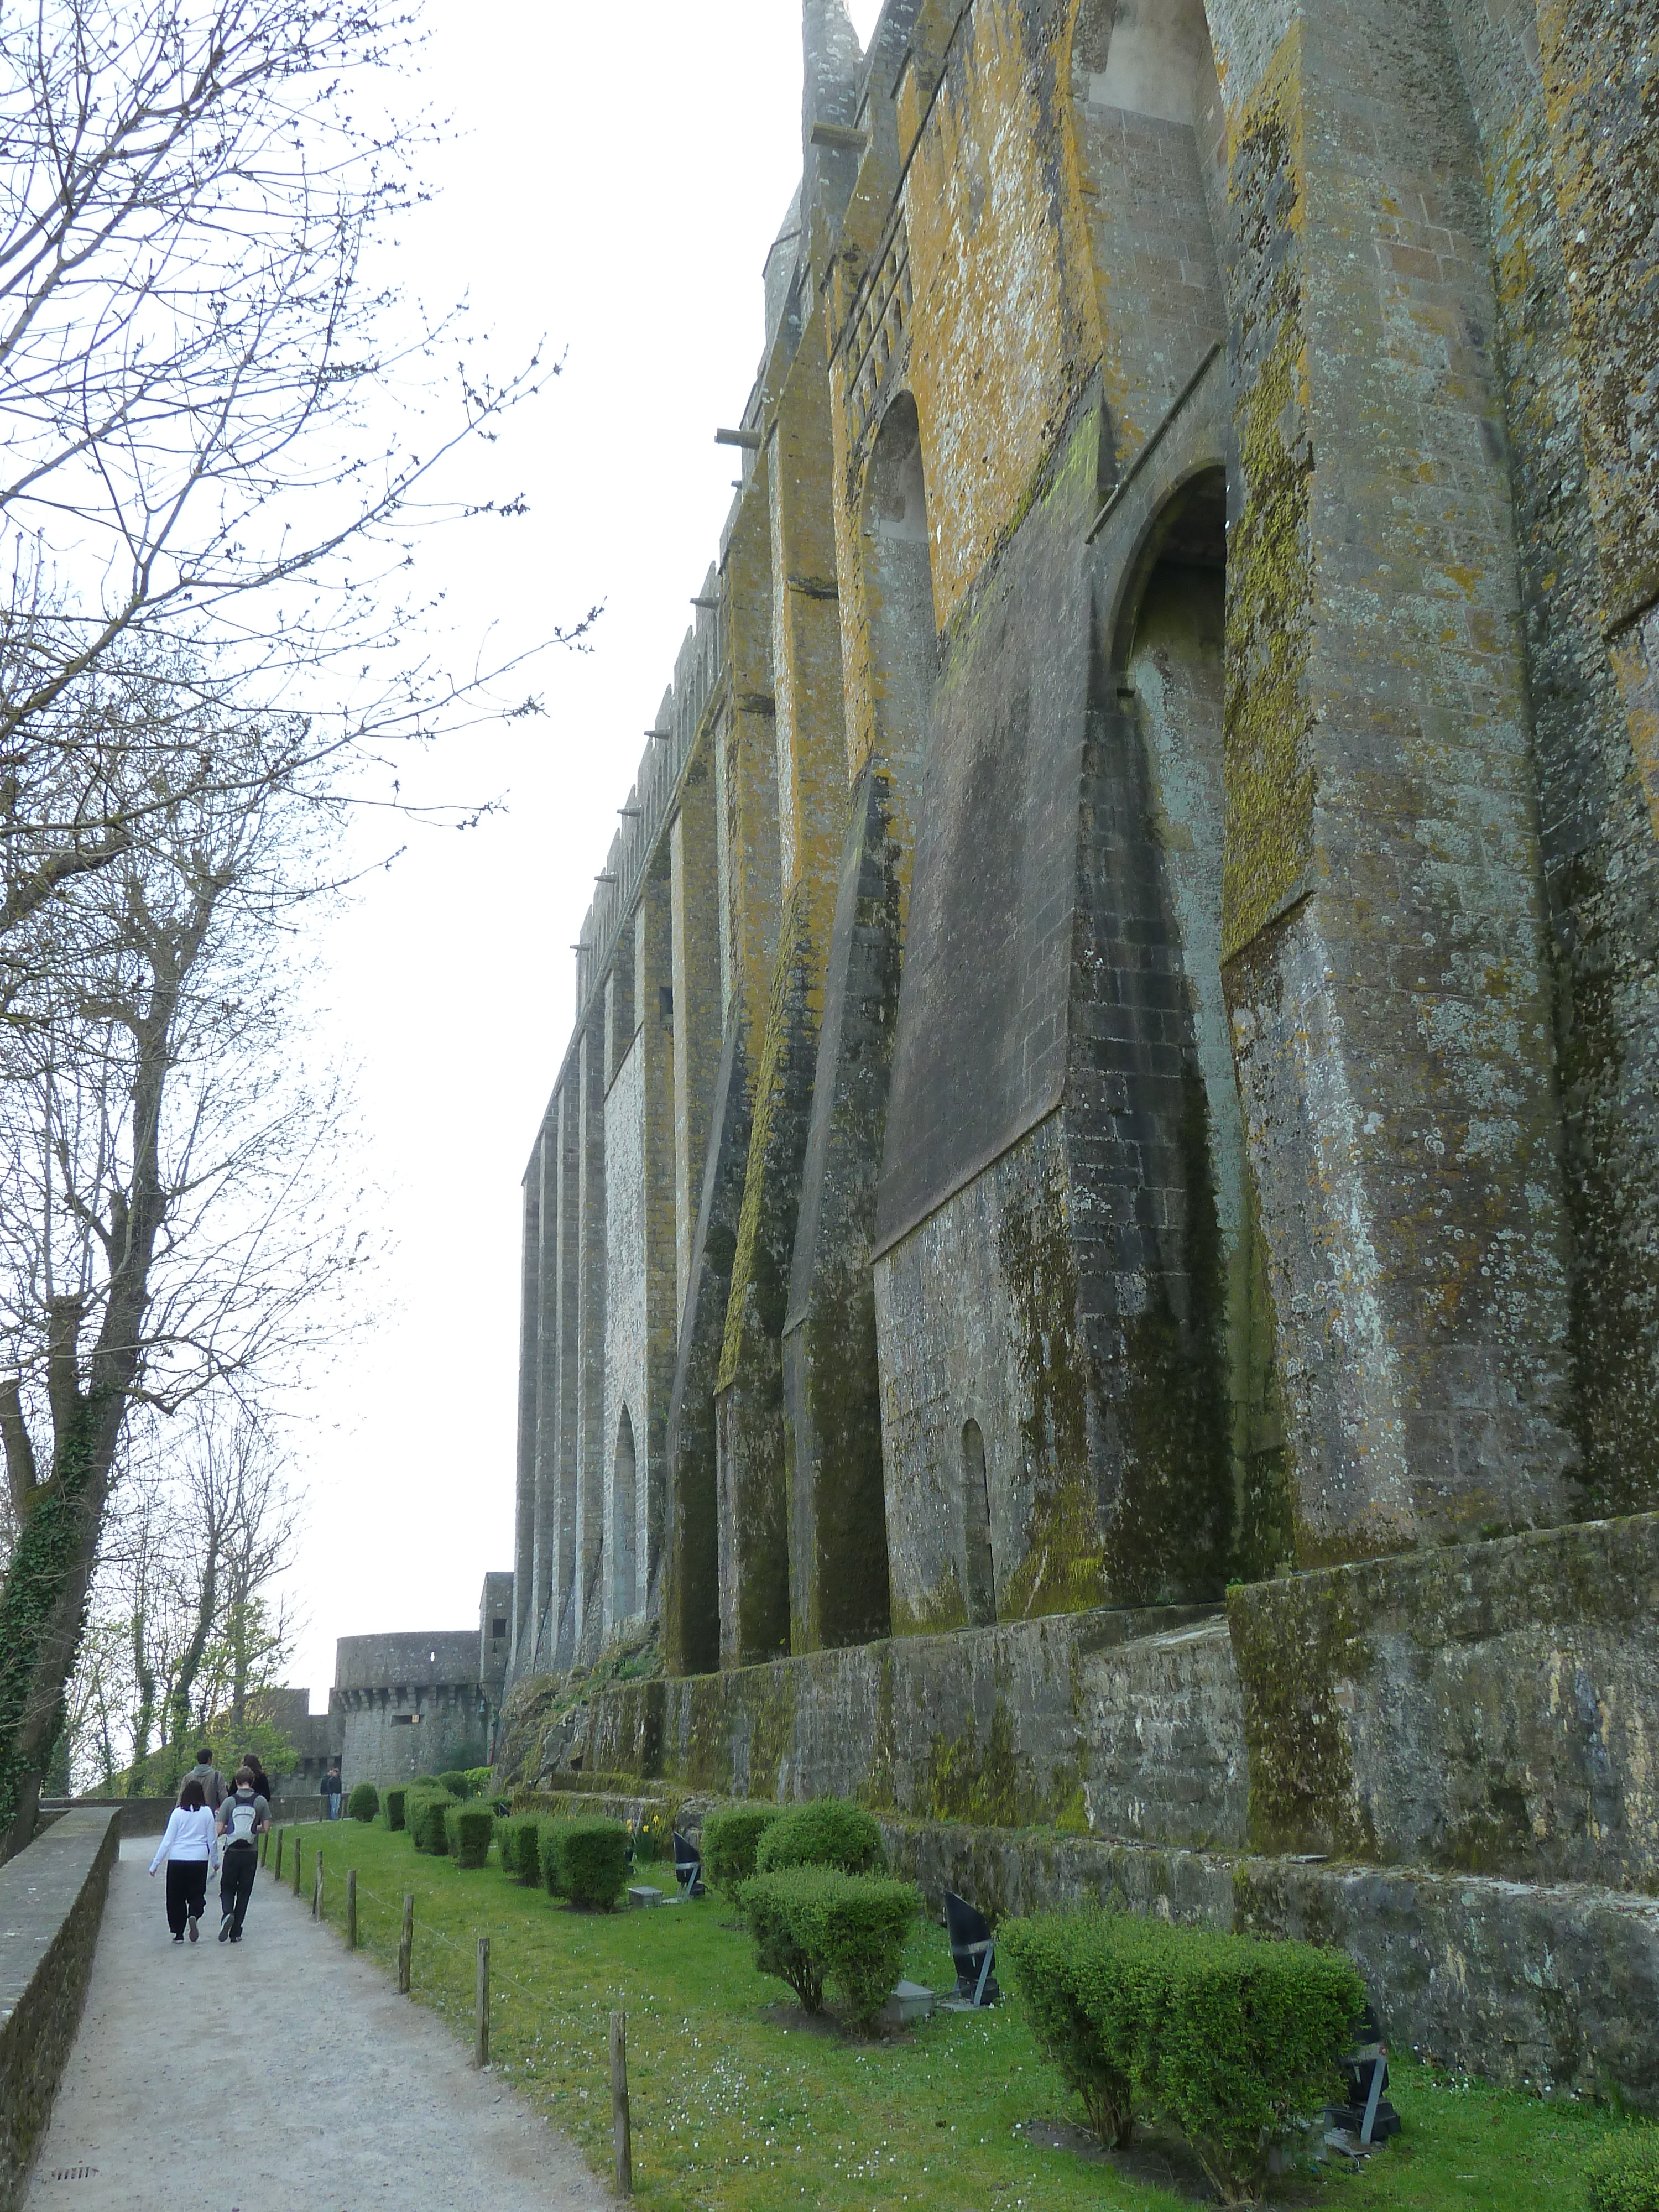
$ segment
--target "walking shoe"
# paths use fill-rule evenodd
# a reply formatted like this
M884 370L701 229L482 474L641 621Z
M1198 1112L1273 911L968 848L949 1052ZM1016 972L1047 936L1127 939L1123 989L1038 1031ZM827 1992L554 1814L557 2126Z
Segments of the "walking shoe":
M218 1942L222 1943L232 1938L231 1921L228 1915L224 1915L222 1918L217 1937Z
M187 1930L189 1940L193 1945L198 1939L198 1916L191 1914L187 1917Z
M173 1936L172 1941L176 1943L181 1943L185 1941L185 1937L182 1932Z
M231 1935L228 1940L234 1943L240 1943L242 1939L242 1934L239 1931Z

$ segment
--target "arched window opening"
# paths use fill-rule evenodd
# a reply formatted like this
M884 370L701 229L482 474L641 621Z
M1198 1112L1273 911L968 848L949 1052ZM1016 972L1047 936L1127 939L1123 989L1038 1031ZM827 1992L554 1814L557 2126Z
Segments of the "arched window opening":
M639 1608L635 1587L636 1468L635 1440L630 1415L624 1406L620 1418L613 1470L612 1497L612 1617L617 1620L626 1618Z
M878 757L911 795L919 790L921 757L937 668L937 642L931 569L931 541L920 428L914 398L902 391L893 400L882 421L866 476L864 497L865 568L869 635L870 709L874 747Z
M1122 662L1145 744L1150 802L1182 963L1205 1107L1206 1136L1221 1254L1212 1301L1224 1331L1236 1483L1247 1489L1263 1393L1261 1322L1243 1126L1220 969L1224 794L1223 757L1224 645L1226 550L1224 471L1214 467L1182 486L1159 517L1138 566L1141 582Z
M997 1618L994 1553L992 1543L988 1474L982 1434L977 1421L969 1419L963 1428L963 1489L966 1564L966 1595L970 1626L994 1625Z

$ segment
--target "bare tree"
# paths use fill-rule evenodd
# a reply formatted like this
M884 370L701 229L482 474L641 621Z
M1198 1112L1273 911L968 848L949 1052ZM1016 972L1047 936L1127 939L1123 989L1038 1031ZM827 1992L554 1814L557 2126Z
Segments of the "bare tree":
M419 26L404 0L37 0L0 15L0 939L87 873L112 865L158 800L131 772L131 728L104 679L113 659L149 670L144 752L171 731L178 754L170 789L263 787L285 767L241 749L228 759L190 750L202 709L281 701L289 748L341 779L404 738L511 704L501 686L517 661L453 679L426 655L405 590L413 533L440 516L523 508L445 495L456 450L496 436L501 419L553 374L534 361L496 383L469 365L464 318L426 319L364 279L365 253L421 198L416 164L433 126L393 108ZM367 434L367 408L396 398L404 434ZM168 662L153 648L164 635L195 648ZM592 615L555 636L579 639Z
M246 778L176 790L172 729L154 760L128 767L146 806L147 833L64 899L36 910L25 1018L0 1030L0 1431L18 1533L0 1594L0 1820L15 1848L27 1838L82 1638L118 1449L134 1407L173 1413L214 1386L243 1393L330 1334L362 1254L337 1170L343 1098L333 1077L313 1080L295 1023L294 921L319 884L319 813L303 786L249 793ZM201 744L230 763L271 746L268 723L217 719L200 731Z

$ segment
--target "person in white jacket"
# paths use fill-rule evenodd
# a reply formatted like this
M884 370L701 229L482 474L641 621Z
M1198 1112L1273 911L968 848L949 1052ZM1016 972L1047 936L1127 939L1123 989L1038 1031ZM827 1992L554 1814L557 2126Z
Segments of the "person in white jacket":
M205 1908L209 1868L218 1870L220 1854L215 1813L207 1808L203 1784L193 1778L186 1780L149 1871L153 1878L164 1861L167 1864L167 1914L174 1942L198 1942L198 1923Z

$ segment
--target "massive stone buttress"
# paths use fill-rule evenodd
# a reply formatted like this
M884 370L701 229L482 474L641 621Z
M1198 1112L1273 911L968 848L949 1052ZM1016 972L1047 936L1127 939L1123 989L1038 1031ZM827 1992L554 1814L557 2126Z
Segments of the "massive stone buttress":
M764 262L765 336L755 387L727 427L742 477L580 935L575 1028L526 1175L513 1675L562 1666L659 1623L671 1673L1111 1607L1205 1604L1237 1580L1428 1550L1659 1504L1659 732L1652 84L1639 73L1641 1L1524 0L890 0L863 52L837 0L805 0L801 185Z

